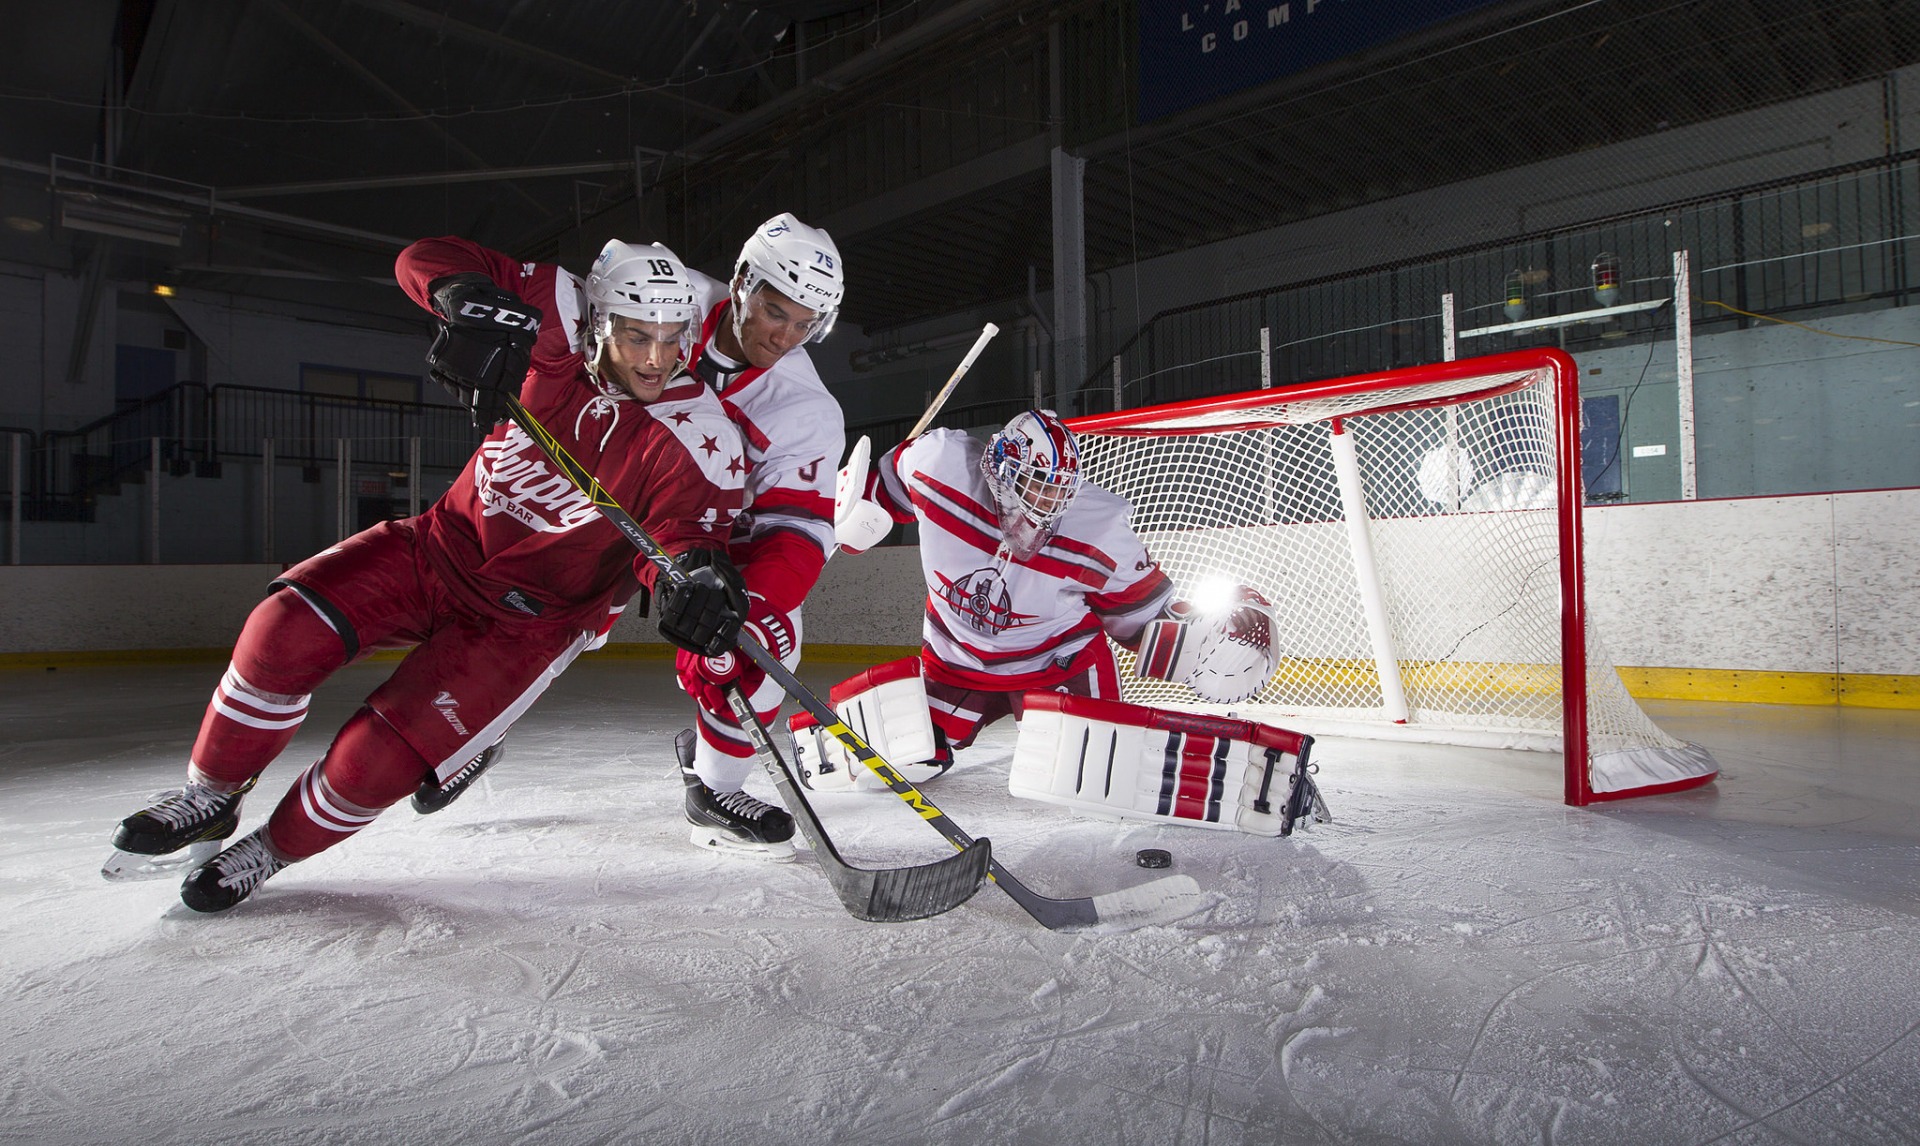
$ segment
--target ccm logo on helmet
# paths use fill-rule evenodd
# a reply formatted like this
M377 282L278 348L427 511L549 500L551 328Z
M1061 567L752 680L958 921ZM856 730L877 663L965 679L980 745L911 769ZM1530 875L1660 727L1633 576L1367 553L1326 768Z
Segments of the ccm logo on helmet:
M507 327L524 329L531 333L537 333L541 323L537 316L505 308L499 308L480 301L468 301L459 308L460 317L492 322Z

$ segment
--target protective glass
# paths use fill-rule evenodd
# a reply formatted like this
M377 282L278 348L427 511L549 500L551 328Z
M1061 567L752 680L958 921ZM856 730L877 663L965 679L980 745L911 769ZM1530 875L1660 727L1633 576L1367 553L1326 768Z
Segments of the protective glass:
M736 298L741 322L753 322L765 329L785 328L792 333L796 342L818 341L831 332L837 310L815 311L773 287L756 274L741 298Z

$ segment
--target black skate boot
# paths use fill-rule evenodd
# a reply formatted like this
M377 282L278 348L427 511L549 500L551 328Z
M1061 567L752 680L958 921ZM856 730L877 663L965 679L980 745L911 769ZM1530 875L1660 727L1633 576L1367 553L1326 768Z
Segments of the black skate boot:
M494 744L472 759L443 784L430 774L422 782L411 800L413 808L421 815L430 814L446 808L504 755L504 740Z
M246 898L263 882L289 864L272 853L265 840L266 827L264 825L192 872L182 884L180 897L186 906L198 912L211 913L227 910Z
M734 855L778 861L791 860L796 855L791 841L795 830L789 813L740 791L719 794L706 786L693 769L695 732L689 728L676 735L675 749L686 790L685 812L692 829L689 839L697 846Z
M153 805L123 820L112 836L114 851L102 866L102 877L114 881L148 879L175 875L211 857L218 849L218 842L231 836L237 829L241 799L254 783L253 779L234 792L222 795L190 779L184 789L160 793ZM187 849L187 853L175 858L169 854Z
M182 849L195 842L225 839L236 830L241 799L256 781L251 779L232 793L218 793L191 779L184 789L167 792L153 805L125 819L115 831L111 844L119 850L142 855L161 855Z

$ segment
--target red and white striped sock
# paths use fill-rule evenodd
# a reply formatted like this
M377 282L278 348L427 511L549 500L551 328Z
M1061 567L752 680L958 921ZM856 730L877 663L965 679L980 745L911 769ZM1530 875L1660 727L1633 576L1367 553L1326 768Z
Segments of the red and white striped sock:
M191 756L190 777L219 791L233 791L264 770L290 742L305 718L311 692L346 661L345 643L329 622L292 589L279 590L255 607L236 643L232 658L206 710Z
M430 768L417 752L369 707L362 707L347 721L325 755L306 770L277 806L268 823L268 839L274 850L291 861L308 858L340 842L367 826L386 808L414 791Z
M307 714L311 694L273 693L252 684L230 663L211 699L194 746L188 776L217 791L234 791L276 758L296 734Z
M328 782L324 774L325 758L312 764L282 800L269 820L267 835L273 850L291 862L307 858L342 841L371 823L382 809L369 809L341 797Z

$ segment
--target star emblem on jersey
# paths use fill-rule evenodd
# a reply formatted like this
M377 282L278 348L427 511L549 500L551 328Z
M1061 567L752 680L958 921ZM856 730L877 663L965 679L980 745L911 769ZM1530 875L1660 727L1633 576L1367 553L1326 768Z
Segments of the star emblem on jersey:
M1032 623L1037 615L1014 612L1011 607L1011 596L1003 576L992 566L971 571L954 581L936 573L941 580L940 597L975 629L983 634L996 634Z
M731 458L726 468L729 475L736 475L740 473L745 472L747 468L742 457L735 457Z
M700 448L705 452L709 454L713 454L719 452L719 447L715 436L703 436Z
M691 414L685 411L679 411L669 416L671 420L677 424L684 425L691 420Z

